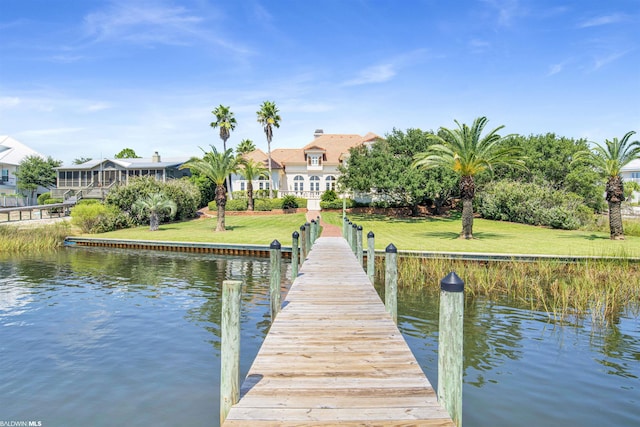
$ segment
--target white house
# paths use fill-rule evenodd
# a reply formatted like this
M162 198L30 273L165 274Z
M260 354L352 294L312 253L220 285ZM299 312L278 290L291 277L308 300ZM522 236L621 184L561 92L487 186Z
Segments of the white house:
M22 196L18 190L18 184L16 174L20 163L28 156L37 156L45 159L45 156L21 143L15 139L9 136L0 136L0 205L11 205L20 204L14 195L20 194ZM45 188L41 187L36 191L37 195L49 191ZM8 201L7 195L11 195L11 202Z
M353 134L326 134L320 129L315 131L313 140L302 148L290 149L275 149L271 151L272 167L272 180L274 188L280 197L291 194L308 199L308 209L319 209L319 202L321 194L326 190L335 189L337 179L340 173L338 167L345 162L350 148L365 144L370 144L380 137L370 132L364 136ZM246 158L262 162L268 167L268 157L266 153L259 149L245 155ZM232 175L232 187L234 191L243 191L247 189L247 181L239 175ZM269 183L268 179L264 178L253 182L254 190L268 188Z
M621 175L625 183L626 182L635 182L640 184L640 159L635 159L621 169ZM639 198L639 193L635 191L629 201L632 202L637 202Z

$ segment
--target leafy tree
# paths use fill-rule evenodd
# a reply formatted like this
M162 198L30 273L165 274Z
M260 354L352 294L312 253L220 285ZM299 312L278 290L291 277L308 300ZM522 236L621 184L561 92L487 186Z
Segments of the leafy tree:
M273 101L264 101L257 112L257 120L263 127L268 143L268 160L269 182L269 198L272 198L272 192L273 188L272 181L272 171L271 148L271 143L273 135L273 127L279 128L281 119L278 109Z
M635 133L635 131L630 131L625 134L620 141L617 137L612 140L606 140L604 145L596 143L592 150L587 150L576 153L574 162L586 162L594 167L597 172L607 179L605 190L605 199L608 203L609 215L610 238L613 240L624 240L624 233L622 221L621 204L625 199L624 192L624 184L620 173L622 168L632 161L640 157L640 141L635 141L631 142L630 139Z
M236 152L238 156L240 156L256 150L256 147L252 140L248 139L243 139L236 148Z
M468 239L473 239L473 201L476 189L474 177L484 171L492 171L496 165L508 165L518 167L524 167L521 151L516 147L504 144L507 137L502 137L496 133L505 126L498 126L483 137L481 135L488 121L486 117L480 117L475 119L471 127L465 124L461 124L456 120L459 129L450 130L441 126L439 135L428 135L428 138L437 142L425 151L414 156L414 166L426 170L441 167L454 171L460 176L459 190L463 205L462 218L462 230L461 237Z
M254 210L253 187L253 180L257 179L261 177L266 177L268 173L262 162L258 162L251 159L245 159L241 158L239 162L241 166L238 171L240 175L244 177L244 179L248 181L247 186L248 208L249 212Z
M149 214L150 222L150 231L156 231L159 229L160 219L160 213L169 210L169 216L172 217L176 214L177 206L173 200L167 198L163 193L153 193L146 197L137 200L134 204L134 209L145 211Z
M572 162L575 153L588 149L588 142L584 139L575 139L556 136L552 133L525 136L513 135L504 143L519 147L524 157L525 169L516 169L509 167L496 166L494 174L482 174L477 177L476 185L483 188L485 181L490 179L529 182L542 186L549 186L553 189L577 194L583 198L585 204L594 210L601 211L604 207L601 195L604 190L604 184L596 172L591 168L584 164Z
M114 156L117 159L135 158L139 158L141 157L137 155L133 149L129 148L124 148L118 153Z
M36 155L31 155L24 158L19 165L16 174L18 189L31 192L32 199L39 186L40 187L50 188L56 185L56 172L54 168L61 166L62 162L54 159L50 156L44 159Z
M92 160L92 158L88 157L81 157L73 160L73 164L77 165L85 163Z
M206 153L203 149L204 154L203 158L193 158L179 167L182 169L187 168L195 170L211 179L216 185L216 194L214 199L217 205L217 222L216 231L225 231L225 207L227 199L224 183L226 179L230 174L238 172L239 166L239 159L233 155L233 150L231 149L219 153L214 146L210 145L211 151Z
M419 171L411 167L413 156L426 150L431 143L427 136L432 132L424 132L419 129L409 129L405 132L395 129L389 134L375 142L370 148L365 146L358 146L351 149L347 167L340 166L341 175L339 179L340 186L363 192L376 194L393 205L400 206L412 206L415 210L419 204L433 203L436 208L436 213L440 213L440 208L448 201L457 184L457 177L453 172L442 169L435 169L424 172Z

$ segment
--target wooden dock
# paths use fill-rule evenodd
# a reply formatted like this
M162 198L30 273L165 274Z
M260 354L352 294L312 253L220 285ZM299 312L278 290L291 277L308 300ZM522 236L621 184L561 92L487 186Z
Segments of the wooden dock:
M322 237L317 240L283 302L283 309L277 316L242 386L240 401L232 407L223 426L306 426L335 425L358 426L454 426L448 414L438 402L434 391L362 268L345 240L338 237Z

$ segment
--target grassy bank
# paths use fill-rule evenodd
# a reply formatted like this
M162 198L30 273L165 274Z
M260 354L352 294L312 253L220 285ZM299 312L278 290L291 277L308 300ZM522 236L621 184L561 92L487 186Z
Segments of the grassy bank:
M181 222L161 224L158 231L150 232L148 226L125 229L99 234L84 234L83 237L93 237L123 239L174 241L239 244L247 244L268 245L276 238L283 246L291 246L292 232L299 231L300 226L306 221L304 212L297 214L265 215L253 216L239 216L227 215L225 220L227 232L215 232L216 218L204 218Z
M6 225L0 226L0 253L7 254L25 252L36 252L52 250L61 246L65 237L70 234L71 226L66 222L57 222L59 223L23 228L13 225Z
M527 263L507 262L475 262L410 258L400 258L398 269L398 286L430 293L435 297L439 291L440 280L453 270L465 281L465 291L468 297L485 296L494 300L509 298L528 308L547 312L554 320L573 321L589 316L596 323L615 322L619 316L626 314L637 317L640 313L640 265L623 259L615 262L595 261L576 263L565 263L545 261ZM376 271L381 275L377 280L383 280L384 270L382 258L378 258Z
M458 239L461 228L461 222L459 218L430 217L426 218L390 218L379 215L355 215L349 215L350 220L363 227L364 236L371 230L375 235L376 249L383 249L391 242L400 250L491 253L564 255L615 256L640 257L640 237L629 236L623 241L610 241L608 232L596 232L557 230L520 224L479 219L474 220L474 240ZM325 212L322 216L326 222L342 227L342 217L340 212Z

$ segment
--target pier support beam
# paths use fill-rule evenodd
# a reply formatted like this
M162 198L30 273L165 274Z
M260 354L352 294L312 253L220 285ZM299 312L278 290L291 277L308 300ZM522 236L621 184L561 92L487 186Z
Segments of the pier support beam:
M290 274L292 275L291 282L293 282L298 275L299 265L299 234L296 230L292 234L292 247L291 264L292 268L291 269L292 273Z
M390 313L393 320L397 325L397 280L398 276L397 259L397 248L391 243L385 249L386 254L385 265L385 305L386 311Z
M373 285L375 278L375 249L374 244L375 240L375 236L373 232L369 231L367 235L367 275Z
M281 307L281 261L282 257L281 252L281 245L278 240L274 240L270 246L270 304L271 322L273 322Z

